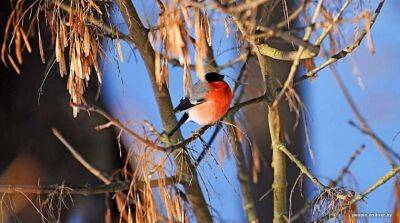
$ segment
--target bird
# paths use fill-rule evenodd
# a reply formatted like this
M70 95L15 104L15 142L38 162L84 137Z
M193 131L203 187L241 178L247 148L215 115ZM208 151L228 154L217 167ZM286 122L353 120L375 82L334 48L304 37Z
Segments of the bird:
M224 80L224 76L216 72L212 72L205 74L204 80L201 80L192 86L192 94L188 97L181 98L179 105L172 111L175 113L185 111L175 127L167 134L170 138L180 127L180 126L187 122L192 121L202 126L211 124L216 122L222 118L225 115L229 108L232 100L233 94L231 89L228 84Z

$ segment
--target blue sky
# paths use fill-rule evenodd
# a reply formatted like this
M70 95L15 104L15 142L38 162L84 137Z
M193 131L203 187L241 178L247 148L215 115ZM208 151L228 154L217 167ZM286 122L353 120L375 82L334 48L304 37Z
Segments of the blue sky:
M377 52L372 56L368 51L365 42L351 55L342 61L338 62L336 66L340 75L349 89L354 100L371 127L388 145L393 145L394 150L399 151L400 139L392 140L396 133L400 131L400 93L399 82L400 64L398 60L400 47L398 5L392 1L387 1L373 29L373 38ZM314 162L309 162L313 170L320 177L334 178L345 164L355 149L362 144L366 144L366 149L357 159L351 167L351 171L357 181L356 191L361 192L389 170L389 166L377 151L370 139L360 133L348 124L348 120L355 120L338 87L328 68L319 73L319 77L312 83L308 82L303 85L307 99L306 105L309 111L308 117L310 124L311 141L316 156ZM138 53L134 56L127 44L123 43L125 62L119 63L119 68L111 58L104 65L105 71L103 95L108 107L117 117L126 122L133 128L137 127L134 121L148 120L161 130L160 119L147 73ZM225 160L222 167L224 172L209 158L209 162L201 167L200 174L208 179L212 186L208 188L212 196L211 204L222 216L226 220L244 221L244 215L241 207L240 192L233 159ZM376 212L392 212L392 203L393 185L389 183L372 193L361 206L361 211ZM178 69L172 69L170 75L170 85L173 103L177 103L182 95L182 71ZM147 1L134 1L142 16L146 15L146 19L153 23L155 19L150 16L156 9ZM219 51L232 47L234 43L230 38L226 41L219 41L223 34L223 26L216 29L216 36L214 45ZM218 62L222 63L235 55L235 51L230 51L218 57ZM183 129L186 136L198 126L194 124L188 124ZM226 74L234 76L237 70L224 70ZM357 74L362 78L365 89L358 83ZM369 222L383 222L373 219L369 219ZM370 4L375 7L375 0Z

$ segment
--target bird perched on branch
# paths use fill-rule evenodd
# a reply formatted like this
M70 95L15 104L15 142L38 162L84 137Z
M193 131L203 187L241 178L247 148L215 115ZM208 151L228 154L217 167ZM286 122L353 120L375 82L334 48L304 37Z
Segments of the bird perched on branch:
M232 92L228 84L223 80L225 76L215 72L205 74L205 80L197 82L192 88L192 93L190 97L185 97L181 99L179 105L174 110L175 113L183 111L186 111L173 129L168 133L168 137L172 136L180 127L183 124L188 121L193 121L202 126L214 123L222 118L228 110L232 99Z

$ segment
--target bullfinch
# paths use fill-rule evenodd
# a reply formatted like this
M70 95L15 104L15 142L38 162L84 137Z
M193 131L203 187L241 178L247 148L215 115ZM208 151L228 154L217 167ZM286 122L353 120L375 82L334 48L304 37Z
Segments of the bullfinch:
M214 123L221 119L225 115L229 108L233 96L230 87L224 80L224 75L214 72L210 72L205 75L205 80L197 82L192 88L192 93L190 97L185 97L181 99L179 105L174 109L174 113L185 111L185 112L174 128L169 132L168 137L172 136L180 127L183 124L188 121L193 121L202 126Z

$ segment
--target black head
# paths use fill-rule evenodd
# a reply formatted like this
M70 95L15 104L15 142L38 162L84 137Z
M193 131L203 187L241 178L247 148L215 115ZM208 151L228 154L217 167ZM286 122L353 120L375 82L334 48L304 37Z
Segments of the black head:
M214 72L209 72L211 73L207 73L205 76L206 81L209 82L213 82L222 81L224 79L224 75L222 75L218 73Z

